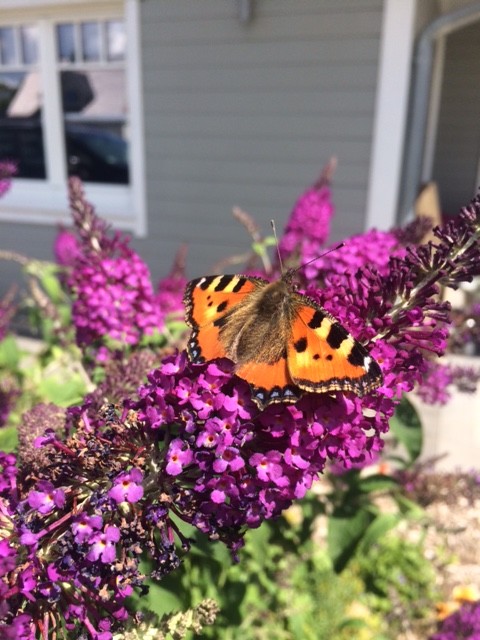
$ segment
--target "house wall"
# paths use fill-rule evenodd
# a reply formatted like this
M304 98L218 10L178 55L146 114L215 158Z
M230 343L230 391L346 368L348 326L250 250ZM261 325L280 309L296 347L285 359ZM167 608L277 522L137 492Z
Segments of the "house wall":
M250 242L245 230L231 217L232 206L238 205L254 215L268 233L270 218L275 218L280 229L300 191L317 178L322 166L332 154L340 161L333 185L337 213L333 234L335 238L363 231L370 155L383 1L377 0L277 0L257 0L253 22L243 26L236 17L234 0L146 0L142 3L144 88L149 226L149 241L143 245L151 263L170 259L174 246L181 241L189 243L190 273L208 272L216 261L232 253L245 252Z
M149 263L155 280L167 272L179 243L189 243L188 271L191 276L210 271L214 264L227 256L245 252L249 247L249 236L230 213L236 204L253 214L267 234L271 217L281 229L300 191L317 179L323 164L334 154L339 162L334 181L334 196L337 212L333 227L332 240L364 230L381 27L384 0L263 0L256 0L254 18L250 24L241 24L236 14L236 0L144 0L140 2L146 153L146 180L148 211L148 237L134 240L134 246ZM0 227L0 249L5 247L39 258L50 259L55 231L52 227L1 222ZM0 270L0 295L18 274L18 268L2 263Z
M480 155L480 132L479 125L480 103L480 21L451 34L447 37L442 88L433 174L433 178L438 183L442 208L445 213L454 214L473 197L478 187L478 171Z

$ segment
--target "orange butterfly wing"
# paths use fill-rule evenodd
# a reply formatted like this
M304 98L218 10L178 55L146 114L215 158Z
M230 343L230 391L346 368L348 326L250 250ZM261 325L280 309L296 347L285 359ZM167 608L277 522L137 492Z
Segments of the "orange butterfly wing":
M294 402L300 398L301 392L293 383L287 365L286 357L282 359L272 364L261 362L248 362L237 367L235 371L236 375L249 382L252 387L252 397L256 404L261 408L271 403L286 402Z
M186 307L186 322L193 330L188 342L187 351L192 362L199 363L218 358L228 357L226 346L222 341L220 335L220 330L222 319L231 308L244 301L250 293L267 281L261 279L234 275L220 275L198 278L188 283L184 297L184 303Z
M348 333L344 327L324 310L306 298L296 309L296 316L293 322L287 349L287 364L290 375L294 383L304 390L317 392L344 391L352 391L361 397L382 383L382 374L379 366L369 355L366 349Z

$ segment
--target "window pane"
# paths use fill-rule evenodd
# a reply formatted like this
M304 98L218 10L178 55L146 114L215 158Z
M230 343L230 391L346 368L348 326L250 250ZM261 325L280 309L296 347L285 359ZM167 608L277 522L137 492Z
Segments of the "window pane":
M18 177L44 179L46 176L42 130L40 117L42 103L40 77L37 72L12 72L10 73L0 73L0 158L12 160L18 165Z
M107 35L107 59L111 61L123 60L125 58L126 38L125 30L123 21L110 21L106 23Z
M82 41L83 61L96 61L100 60L100 31L99 24L94 22L81 23L81 35Z
M127 184L129 180L128 144L126 121L127 106L125 96L125 74L123 70L116 69L104 70L61 71L61 79L68 175L76 175L87 182Z
M36 26L24 26L20 28L20 33L22 52L22 61L26 64L35 64L38 60L38 30Z
M75 41L74 24L59 24L57 27L57 49L59 61L66 62L74 62L76 58L75 53Z
M2 64L5 65L15 64L17 61L15 51L15 40L14 31L13 27L2 27L0 30L0 59Z

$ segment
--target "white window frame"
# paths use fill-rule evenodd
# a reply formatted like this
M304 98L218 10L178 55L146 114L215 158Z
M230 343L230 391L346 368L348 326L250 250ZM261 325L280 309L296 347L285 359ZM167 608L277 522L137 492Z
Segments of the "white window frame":
M85 183L86 196L96 209L97 213L118 228L128 230L141 237L146 235L147 228L144 145L143 100L141 73L140 14L140 0L0 0L0 24L7 26L25 24L37 24L40 31L39 69L41 74L44 98L42 117L47 175L45 180L18 178L13 180L12 188L0 200L0 221L34 223L50 225L69 222L68 207L67 174L65 159L65 144L62 127L45 127L45 121L63 122L59 74L42 64L42 60L56 60L54 22L67 21L122 18L125 24L127 44L125 66L127 99L129 111L128 119L130 135L129 146L129 185L116 185Z

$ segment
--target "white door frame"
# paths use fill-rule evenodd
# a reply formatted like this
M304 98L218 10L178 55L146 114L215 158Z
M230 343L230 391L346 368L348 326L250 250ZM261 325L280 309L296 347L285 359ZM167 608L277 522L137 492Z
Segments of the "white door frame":
M375 109L371 159L366 210L366 228L390 229L395 223L399 189L401 179L403 152L406 127L414 36L416 0L385 0L382 26Z

